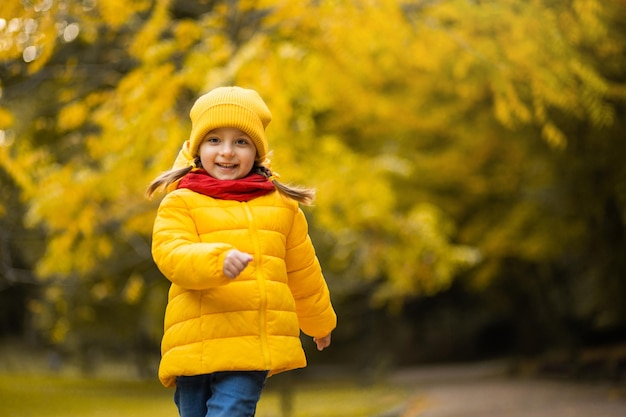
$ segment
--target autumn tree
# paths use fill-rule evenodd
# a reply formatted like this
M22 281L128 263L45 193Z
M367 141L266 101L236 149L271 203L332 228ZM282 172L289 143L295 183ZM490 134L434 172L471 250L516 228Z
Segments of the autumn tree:
M593 326L624 325L623 312L614 299L623 296L624 211L624 170L618 156L623 155L624 59L623 3L588 0L471 2L464 0L436 1L323 1L306 3L263 1L173 1L25 2L9 0L1 18L2 102L0 109L0 164L25 205L24 226L42 231L46 238L45 250L35 267L45 295L31 305L54 341L85 340L89 330L125 324L112 332L124 340L140 325L156 339L160 305L166 285L150 261L150 230L157 202L143 199L145 184L169 166L190 129L187 112L196 96L218 85L237 84L258 89L275 116L268 129L274 169L286 180L319 187L317 205L308 212L317 249L336 297L354 308L387 307L399 313L407 301L443 293L461 278L469 289L498 295L508 317L530 298L536 306L521 327L550 318L588 321Z

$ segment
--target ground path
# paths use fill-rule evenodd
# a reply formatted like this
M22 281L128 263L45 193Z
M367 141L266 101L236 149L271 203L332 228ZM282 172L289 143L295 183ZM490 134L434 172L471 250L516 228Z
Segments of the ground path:
M412 387L415 391L415 395L407 405L384 415L386 417L592 417L626 417L626 385L615 386L605 382L576 382L561 380L550 380L527 377L508 377L502 363L484 363L464 366L437 366L407 370L396 373L392 378L393 382Z

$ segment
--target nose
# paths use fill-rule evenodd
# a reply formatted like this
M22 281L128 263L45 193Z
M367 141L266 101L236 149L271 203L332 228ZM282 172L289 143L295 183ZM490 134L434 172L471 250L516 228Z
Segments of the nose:
M227 142L225 141L222 145L221 150L221 154L229 156L234 155L234 149L233 145L229 142Z

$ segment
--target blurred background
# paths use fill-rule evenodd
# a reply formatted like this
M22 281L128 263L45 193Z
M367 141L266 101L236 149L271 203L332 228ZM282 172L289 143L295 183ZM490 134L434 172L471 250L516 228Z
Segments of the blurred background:
M563 374L587 372L606 378L619 377L626 367L626 51L626 2L591 0L482 1L460 0L283 1L141 0L3 0L0 16L0 370L19 371L25 368L59 371L72 367L87 375L119 363L128 374L155 379L168 283L152 262L150 251L151 228L159 201L143 197L150 180L169 168L190 130L188 111L198 95L223 84L257 89L274 114L268 131L273 167L283 181L317 187L316 206L305 209L314 242L340 318L331 349L318 355L305 337L312 367L349 370L367 380L398 368L423 364L514 358L518 364Z

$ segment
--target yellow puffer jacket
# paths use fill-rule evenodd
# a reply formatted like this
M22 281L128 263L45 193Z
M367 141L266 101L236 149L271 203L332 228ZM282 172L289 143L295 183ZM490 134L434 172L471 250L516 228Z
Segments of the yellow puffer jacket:
M336 327L336 316L331 304L329 292L308 233L307 222L297 203L275 192L246 202L214 199L187 189L178 189L166 195L159 207L154 226L152 247L153 257L160 270L171 282L166 311L159 378L166 387L175 386L175 376L193 375L232 370L269 370L271 374L306 366L306 360L299 337L301 330L311 337L325 337ZM251 254L253 259L237 278L229 279L222 273L225 254L233 248Z

